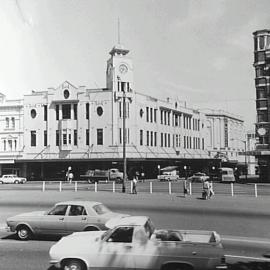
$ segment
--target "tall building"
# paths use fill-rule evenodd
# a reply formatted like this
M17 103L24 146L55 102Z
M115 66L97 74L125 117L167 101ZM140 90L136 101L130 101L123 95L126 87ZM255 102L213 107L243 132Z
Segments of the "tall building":
M254 41L254 63L255 73L256 101L257 116L256 127L256 134L257 138L256 151L255 151L258 161L260 176L264 181L270 182L270 106L269 108L270 102L270 30L265 29L263 30L259 30L253 33Z

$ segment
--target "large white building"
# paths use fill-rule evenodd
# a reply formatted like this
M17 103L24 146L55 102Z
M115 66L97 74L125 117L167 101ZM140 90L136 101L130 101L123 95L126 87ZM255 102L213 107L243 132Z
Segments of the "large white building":
M15 159L16 167L21 168L20 173L29 177L34 175L45 178L58 174L61 178L68 167L72 166L76 175L82 174L87 168L102 168L117 167L122 168L123 146L123 124L126 128L126 156L128 160L128 171L137 170L144 170L150 177L156 173L158 166L177 165L182 169L187 166L190 170L207 170L209 164L220 162L213 153L219 149L231 152L239 150L237 146L230 149L231 141L227 146L225 137L218 142L217 137L228 136L228 130L232 130L230 137L242 138L243 128L243 121L223 116L223 129L215 125L215 119L201 111L186 107L184 102L171 99L161 100L157 97L152 97L135 89L134 84L132 60L127 56L129 51L119 44L110 51L110 57L107 62L106 79L106 88L94 89L88 89L84 86L77 87L66 81L59 86L42 91L33 92L24 96L23 103L19 100L20 108L19 112L14 109L14 118L20 111L20 127L19 134L23 136L18 143L20 154ZM126 118L124 123L124 109L123 102L126 106ZM226 120L228 126L226 134Z

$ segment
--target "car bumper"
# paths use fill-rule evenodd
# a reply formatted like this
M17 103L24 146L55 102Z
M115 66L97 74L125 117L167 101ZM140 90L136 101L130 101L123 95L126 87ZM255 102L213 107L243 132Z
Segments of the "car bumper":
M60 268L61 266L59 261L57 260L52 260L54 259L50 260L50 264L56 267L56 268Z

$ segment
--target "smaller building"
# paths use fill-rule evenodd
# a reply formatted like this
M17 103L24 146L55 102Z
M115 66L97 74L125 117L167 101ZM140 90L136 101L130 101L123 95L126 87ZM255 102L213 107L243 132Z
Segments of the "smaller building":
M8 100L4 94L0 93L0 175L14 173L19 175L23 175L23 168L16 164L15 165L15 161L22 156L24 142L23 144L23 100Z

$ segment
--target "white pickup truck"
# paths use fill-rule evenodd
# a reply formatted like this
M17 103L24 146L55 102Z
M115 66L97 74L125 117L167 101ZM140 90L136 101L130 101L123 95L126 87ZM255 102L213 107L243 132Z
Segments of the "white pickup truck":
M156 230L149 217L143 216L132 216L119 219L111 219L105 224L110 229L106 231L78 232L63 238L58 242L52 246L49 252L50 256L50 263L63 269L83 270L92 269L147 269L174 270L178 269L185 270L227 269L222 246L219 235L215 231L187 230Z

